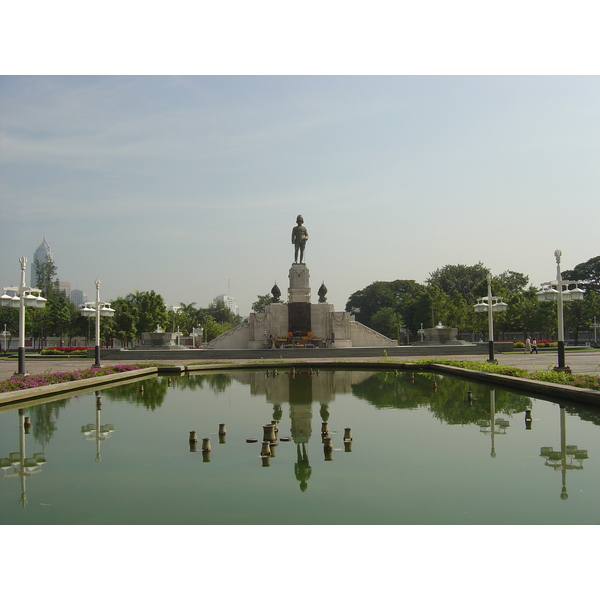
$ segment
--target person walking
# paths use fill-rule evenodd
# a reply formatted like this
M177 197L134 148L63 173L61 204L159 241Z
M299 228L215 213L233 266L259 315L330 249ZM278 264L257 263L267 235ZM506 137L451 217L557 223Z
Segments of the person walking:
M528 335L525 341L525 353L530 353L532 352L531 345L531 339L529 335Z
M531 345L532 349L531 348L531 353L536 352L534 353L538 354L538 349L537 340L534 338L532 341Z

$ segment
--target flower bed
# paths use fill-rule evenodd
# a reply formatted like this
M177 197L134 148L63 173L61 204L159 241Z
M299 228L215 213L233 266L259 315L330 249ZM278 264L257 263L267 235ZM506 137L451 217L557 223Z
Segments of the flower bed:
M88 347L64 347L52 347L41 350L40 355L69 355L71 356L76 355L81 355L85 356L87 351Z
M0 382L0 393L29 389L55 384L92 378L101 376L127 372L140 369L140 365L116 365L109 367L105 367L98 369L84 369L79 371L46 373L37 375L26 376L16 375L6 380Z

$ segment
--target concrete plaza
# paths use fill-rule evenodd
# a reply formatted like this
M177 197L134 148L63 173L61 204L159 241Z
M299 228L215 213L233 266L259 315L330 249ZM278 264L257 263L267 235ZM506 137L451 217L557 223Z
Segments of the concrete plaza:
M522 352L496 353L495 357L500 365L508 365L526 369L530 371L552 369L557 363L557 352L541 351L539 354L526 354ZM27 356L25 365L28 373L33 375L49 372L72 371L91 367L94 361L87 358L72 358L64 357L48 359L35 358ZM592 374L600 376L600 351L594 351L579 350L566 352L566 363L571 369L573 373ZM199 358L191 359L179 359L175 356L171 356L167 359L129 360L124 359L116 360L101 360L104 366L123 364L158 363L166 365L182 365L199 362ZM17 369L17 359L10 359L0 358L0 380L6 379L12 376ZM437 353L429 355L432 358L473 361L486 361L486 355L466 355L454 354L446 356ZM400 357L393 357L393 359L401 362L428 358L421 354L412 356L407 354ZM305 359L297 358L298 362L336 362L335 358L316 359L313 355ZM354 360L368 362L382 361L382 357L365 356L352 358ZM227 359L226 362L241 363L256 362L256 357L245 359ZM265 355L265 360L270 357Z

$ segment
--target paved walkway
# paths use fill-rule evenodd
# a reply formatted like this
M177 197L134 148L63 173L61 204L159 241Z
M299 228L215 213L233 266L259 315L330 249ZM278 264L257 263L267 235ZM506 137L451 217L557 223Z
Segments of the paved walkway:
M497 353L495 357L500 365L508 365L523 368L531 371L536 370L547 370L557 364L557 352L541 352L537 354L516 353ZM66 358L52 359L30 359L26 358L25 364L27 372L33 375L47 372L74 371L92 366L93 360L89 359L70 359ZM566 363L571 369L573 373L595 374L600 376L600 351L578 351L566 353ZM0 358L0 380L6 379L12 376L18 368L16 360ZM453 360L459 360L476 361L485 360L485 356L462 355L453 355L447 357ZM170 364L179 365L197 362L197 360L183 360L171 359L158 361L162 364ZM127 361L103 360L102 364L106 366L121 364L144 362L137 360ZM420 360L423 356L402 356L398 361ZM360 360L378 362L382 357L366 357ZM250 361L242 360L232 360L227 362L245 363ZM444 358L443 354L439 356L440 360ZM309 359L301 362L311 362ZM336 359L325 359L331 361Z

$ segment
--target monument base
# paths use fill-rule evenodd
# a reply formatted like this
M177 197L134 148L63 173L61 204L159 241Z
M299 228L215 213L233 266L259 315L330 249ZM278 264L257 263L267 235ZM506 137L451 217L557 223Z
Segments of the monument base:
M250 314L247 324L242 324L208 343L207 347L211 349L248 349L252 350L298 348L336 348L398 346L396 342L361 324L350 319L350 314L346 312L336 312L333 305L322 301L316 304L310 302L309 270L305 264L295 263L291 267L289 273L288 304L275 301L265 306L264 312Z

